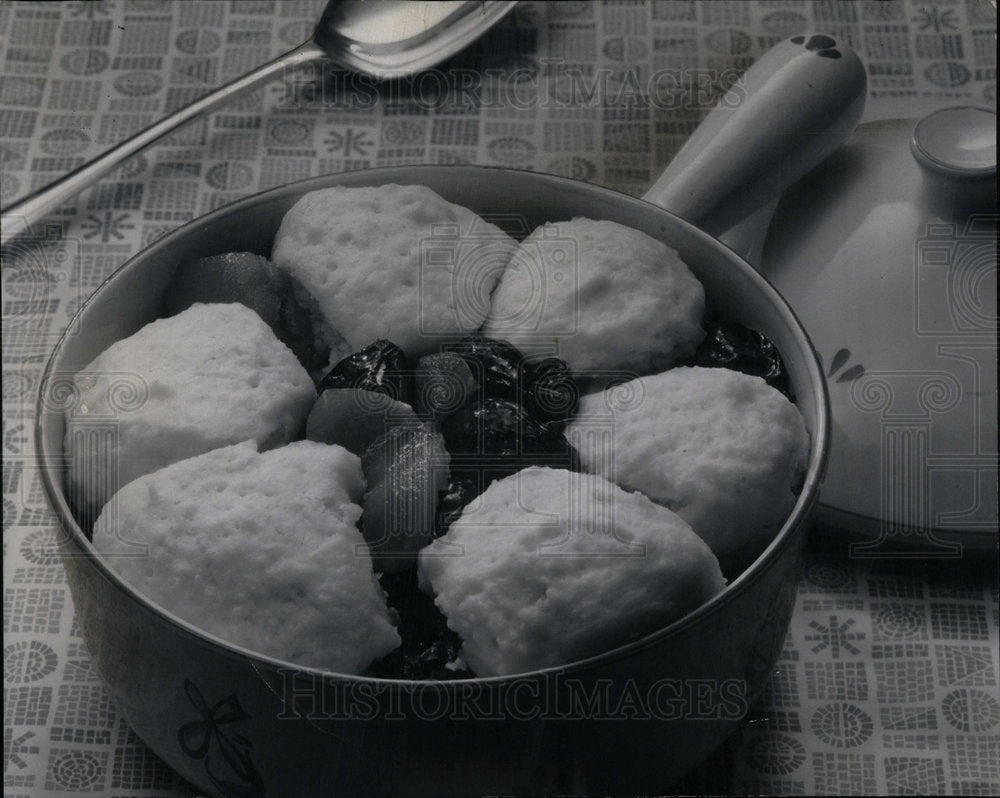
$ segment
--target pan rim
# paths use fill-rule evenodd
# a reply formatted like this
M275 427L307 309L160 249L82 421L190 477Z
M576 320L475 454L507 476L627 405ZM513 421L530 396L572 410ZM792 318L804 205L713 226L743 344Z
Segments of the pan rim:
M35 444L44 491L64 533L59 540L65 556L70 547L90 563L122 595L165 624L229 657L274 669L293 670L306 676L337 682L364 683L385 690L411 691L421 689L454 690L469 683L493 689L530 679L542 679L578 673L598 665L617 661L672 637L725 608L764 576L803 531L819 492L828 457L830 421L828 390L815 351L801 322L771 283L725 244L672 213L648 201L598 185L547 173L491 166L411 165L383 167L317 176L272 187L227 204L186 222L127 259L83 301L47 359L35 405ZM468 181L487 180L490 173L503 173L528 184L535 181L578 191L582 190L661 215L738 267L767 298L772 309L798 342L815 402L814 428L810 432L810 452L805 480L795 504L784 524L756 559L721 592L682 617L640 639L593 656L557 666L501 676L443 680L412 680L353 675L304 666L256 652L222 639L177 616L145 596L119 576L98 553L73 517L52 465L65 457L63 451L51 451L45 439L51 410L45 407L45 391L50 376L56 371L73 328L110 283L120 279L122 274L202 225L255 204L337 185L423 184L421 180L405 178L445 170Z

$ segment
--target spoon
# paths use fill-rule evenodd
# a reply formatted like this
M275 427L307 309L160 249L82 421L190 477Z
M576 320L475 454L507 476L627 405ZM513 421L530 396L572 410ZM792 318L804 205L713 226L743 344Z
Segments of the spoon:
M362 72L379 79L404 77L436 64L459 51L507 14L517 2L454 0L446 2L412 2L408 0L329 0L311 37L302 44L171 114L49 185L0 212L0 242L30 231L44 216L144 148L202 114L207 113L290 69L325 57L346 68Z

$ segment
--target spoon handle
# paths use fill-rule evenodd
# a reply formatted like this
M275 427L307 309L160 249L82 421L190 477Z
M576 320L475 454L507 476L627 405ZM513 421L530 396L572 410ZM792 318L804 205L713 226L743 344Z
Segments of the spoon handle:
M323 51L310 39L301 45L206 95L137 133L96 158L7 208L0 215L0 240L4 243L22 233L29 232L47 214L105 175L131 156L195 118L229 102L239 95L271 80L285 70L323 57Z
M734 238L746 238L747 231L759 229L759 217L781 192L821 162L848 138L863 113L867 82L865 69L857 55L844 43L824 34L804 34L783 41L763 55L733 86L706 118L644 197L717 237L737 226ZM736 245L726 236L722 236L733 248L744 248L745 242Z

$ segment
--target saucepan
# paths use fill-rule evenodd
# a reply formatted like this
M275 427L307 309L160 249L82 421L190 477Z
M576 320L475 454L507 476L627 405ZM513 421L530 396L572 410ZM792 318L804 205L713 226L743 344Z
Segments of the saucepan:
M46 490L63 526L61 550L86 645L115 702L136 733L183 778L216 796L282 796L419 794L660 792L712 752L737 726L772 671L790 620L807 520L820 486L827 454L828 404L824 380L812 347L795 314L766 280L714 235L745 218L834 150L859 120L865 92L864 70L854 53L830 36L796 36L767 53L730 91L644 200L552 175L476 167L395 167L324 176L276 188L223 207L170 233L123 265L81 308L48 364L38 408L37 440ZM123 582L93 548L71 512L63 482L63 409L56 379L81 369L101 351L158 316L165 287L178 264L200 256L237 250L267 254L284 213L306 192L326 187L392 184L421 184L482 215L518 216L527 227L579 216L612 220L645 232L676 249L704 286L711 313L761 331L777 345L810 437L807 475L791 516L762 553L715 598L664 629L599 656L517 676L432 682L366 678L299 667L227 643L168 613Z

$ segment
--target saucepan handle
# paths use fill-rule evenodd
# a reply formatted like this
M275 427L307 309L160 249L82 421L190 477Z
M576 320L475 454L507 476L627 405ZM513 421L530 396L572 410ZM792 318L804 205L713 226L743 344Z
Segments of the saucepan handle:
M842 41L824 34L802 34L783 41L767 52L730 88L644 197L725 241L746 257L752 242L731 240L724 233L743 227L740 237L746 238L747 219L776 200L783 190L815 167L845 141L862 117L866 92L866 70L857 55Z

